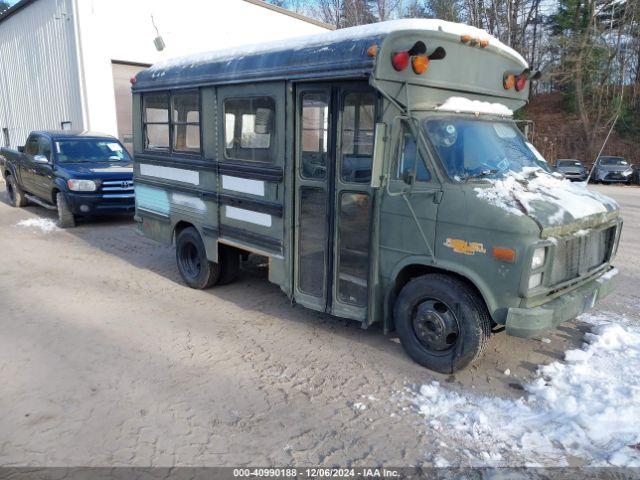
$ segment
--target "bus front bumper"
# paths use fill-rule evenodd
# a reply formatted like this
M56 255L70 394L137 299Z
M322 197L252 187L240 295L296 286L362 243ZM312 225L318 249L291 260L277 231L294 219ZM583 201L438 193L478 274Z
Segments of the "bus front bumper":
M506 321L506 330L507 334L519 337L529 338L547 330L553 329L563 322L573 319L593 307L595 303L610 294L615 288L619 274L617 268L611 267L609 270L581 286L541 306L532 308L509 308Z

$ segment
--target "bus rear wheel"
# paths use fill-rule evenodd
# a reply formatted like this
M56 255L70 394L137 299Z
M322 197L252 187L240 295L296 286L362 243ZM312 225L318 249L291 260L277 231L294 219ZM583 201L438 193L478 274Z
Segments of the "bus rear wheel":
M464 368L482 356L490 335L491 318L481 297L464 282L452 276L441 274L428 274L412 280L403 287L396 301L394 311L395 325L404 349L413 360L427 368L442 373L452 373Z
M204 244L197 230L193 226L180 231L176 239L176 258L179 271L183 279L188 286L195 289L205 289L214 285L219 281L221 273L221 269L219 264L208 260Z

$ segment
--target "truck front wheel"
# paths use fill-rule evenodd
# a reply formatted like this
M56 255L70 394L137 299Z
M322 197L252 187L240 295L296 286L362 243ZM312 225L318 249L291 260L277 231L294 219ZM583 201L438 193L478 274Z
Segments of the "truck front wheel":
M27 200L25 196L24 191L20 188L12 174L6 177L6 187L10 203L12 206L21 208L27 206Z
M442 373L451 373L462 369L481 357L488 341L490 334L491 319L483 300L475 291L464 282L452 276L441 274L428 274L412 280L403 287L395 303L394 314L396 328L404 349L413 360L429 369Z
M75 227L75 218L71 210L63 193L59 192L56 195L56 201L58 214L59 226L62 228L71 228Z
M178 268L183 279L188 286L195 289L206 289L218 283L221 273L221 269L219 264L208 260L204 244L197 230L193 226L180 231L176 239L176 257Z

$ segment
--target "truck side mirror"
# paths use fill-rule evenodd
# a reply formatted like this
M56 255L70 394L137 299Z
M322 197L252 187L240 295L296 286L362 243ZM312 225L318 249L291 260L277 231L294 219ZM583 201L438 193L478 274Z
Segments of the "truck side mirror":
M46 164L49 162L47 157L44 155L36 155L33 157L33 161L36 163L42 164Z
M17 149L20 153L24 153L24 146L18 146Z

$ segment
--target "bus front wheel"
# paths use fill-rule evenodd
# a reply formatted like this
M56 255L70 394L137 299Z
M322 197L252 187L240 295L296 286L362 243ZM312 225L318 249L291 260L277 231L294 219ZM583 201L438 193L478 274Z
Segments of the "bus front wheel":
M464 282L452 276L441 274L428 274L411 280L403 287L395 303L394 314L396 328L404 349L413 360L427 368L442 373L452 373L464 368L482 356L490 335L491 319L483 300L475 291Z
M208 260L204 244L197 230L193 226L180 231L176 239L176 258L179 271L183 279L188 286L195 289L205 289L214 285L219 281L221 273L221 269L219 264Z

